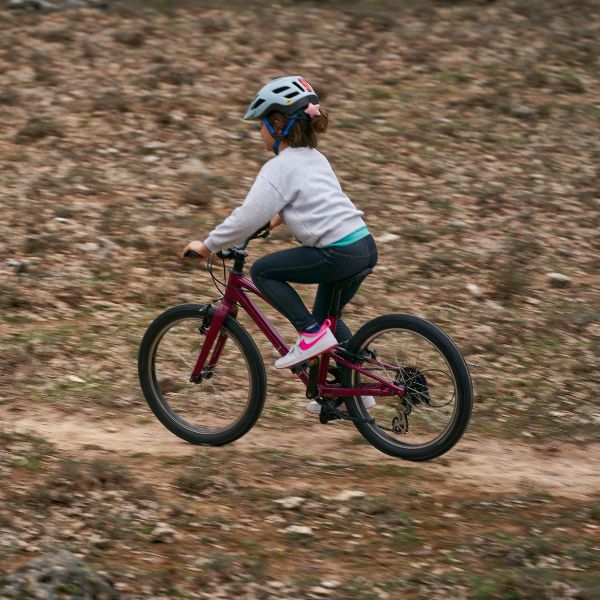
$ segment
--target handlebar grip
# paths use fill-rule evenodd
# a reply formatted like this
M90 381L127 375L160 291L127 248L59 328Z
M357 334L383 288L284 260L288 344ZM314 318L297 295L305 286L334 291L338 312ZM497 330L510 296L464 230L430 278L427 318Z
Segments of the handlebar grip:
M221 250L216 253L217 257L224 259L230 258L232 253L228 250Z

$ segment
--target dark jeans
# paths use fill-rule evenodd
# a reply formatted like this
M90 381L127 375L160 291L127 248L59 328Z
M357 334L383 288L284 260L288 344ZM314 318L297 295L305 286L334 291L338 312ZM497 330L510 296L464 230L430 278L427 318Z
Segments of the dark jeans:
M252 280L267 300L289 320L300 333L316 323L321 324L327 316L330 302L333 292L333 282L352 276L367 267L374 267L378 259L376 244L371 234L347 246L322 248L304 246L276 252L261 258L254 263L251 269ZM312 312L311 314L296 291L287 283L319 284ZM341 343L353 335L342 320L338 319L335 336ZM342 292L340 308L344 307L356 293L360 285L359 281Z

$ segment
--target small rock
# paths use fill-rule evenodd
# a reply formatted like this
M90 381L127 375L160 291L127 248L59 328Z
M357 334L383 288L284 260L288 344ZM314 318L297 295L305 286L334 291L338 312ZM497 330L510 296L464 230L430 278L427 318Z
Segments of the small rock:
M183 162L179 170L180 174L191 175L208 175L209 173L206 167L203 162L199 159L195 158L191 158Z
M85 380L75 375L67 375L66 378L68 380L75 383L86 383Z
M307 536L309 537L314 535L312 528L308 526L295 525L291 525L282 530L286 533L290 533Z
M108 549L111 545L111 540L103 537L95 533L88 538L88 541L96 547L100 549Z
M280 581L269 581L267 585L275 589L280 589L285 587L285 583Z
M97 252L100 248L100 247L97 243L91 242L88 242L81 244L80 247L83 251L93 253Z
M159 141L150 141L152 142L145 143L143 147L144 149L153 150L160 149L166 146L167 145L163 142Z
M343 502L353 499L358 498L363 498L368 495L364 492L356 490L345 490L332 499Z
M107 238L99 237L97 240L101 246L102 250L98 253L98 257L100 260L104 260L112 256L113 251L120 249L120 246Z
M340 586L341 584L342 583L336 580L324 580L320 582L321 586L328 589L334 589Z
M328 596L332 594L332 590L319 586L314 586L310 588L310 592L317 595L318 596Z
M61 550L40 556L13 573L3 578L0 584L0 598L54 598L58 596L65 597L64 593L68 592L68 597L87 598L102 598L108 600L119 597L113 585L89 569L87 565L69 552ZM59 594L56 590L62 590Z
M23 260L9 258L5 261L8 267L13 269L15 273L20 273L25 271L27 264L27 262Z
M535 113L534 109L526 105L521 104L513 107L512 111L512 115L518 118L527 119L533 117Z
M456 220L450 220L449 225L455 229L459 230L463 230L467 227L467 223L465 221L458 219L454 219Z
M570 286L572 282L571 278L563 274L555 272L547 273L547 278L551 286L555 288L564 288Z
M35 10L48 9L54 9L55 5L45 0L9 0L6 6L9 9L31 9Z
M472 283L467 283L466 287L468 291L475 299L479 300L483 300L485 297L484 293L481 290L477 285Z
M171 543L175 541L177 536L176 531L164 523L159 523L154 529L151 533L152 542L159 543Z
M285 509L295 509L301 506L305 502L305 498L296 496L292 496L281 499L275 500L274 502L280 505Z
M185 114L182 113L178 111L171 111L169 114L169 118L174 122L180 123L185 121Z
M377 240L376 241L380 243L384 243L396 240L400 238L400 236L396 234L392 233L385 233L375 239Z

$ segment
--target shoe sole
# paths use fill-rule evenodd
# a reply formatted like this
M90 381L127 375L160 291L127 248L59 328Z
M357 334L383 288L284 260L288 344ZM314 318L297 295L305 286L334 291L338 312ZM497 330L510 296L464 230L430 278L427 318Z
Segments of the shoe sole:
M314 415L319 415L320 413L320 404L319 406L319 410L315 412L310 410L307 406L306 409L305 409L307 413ZM338 408L341 412L346 413L348 412L344 405L340 405ZM368 407L364 406L367 410L373 408L378 405L377 404L376 402Z

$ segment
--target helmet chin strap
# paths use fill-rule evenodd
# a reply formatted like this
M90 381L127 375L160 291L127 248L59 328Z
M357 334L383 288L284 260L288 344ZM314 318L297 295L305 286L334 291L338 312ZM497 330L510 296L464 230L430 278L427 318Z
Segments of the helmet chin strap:
M281 140L286 138L297 121L297 117L292 117L288 122L284 130L280 134L275 130L266 117L262 120L269 132L274 139L275 140L273 148L273 152L278 155Z

